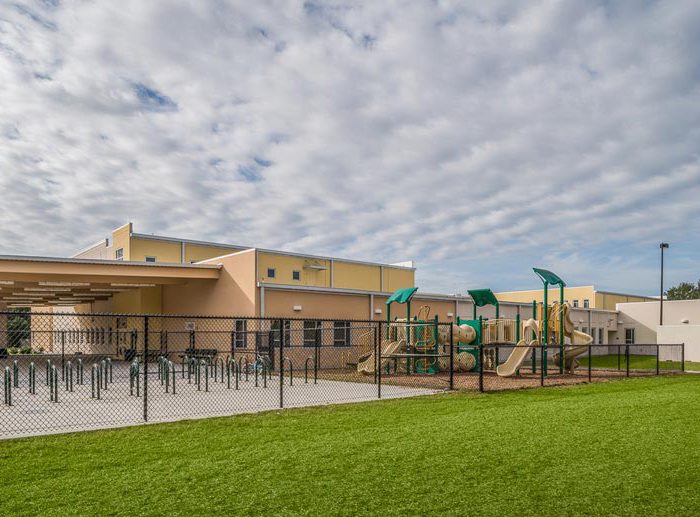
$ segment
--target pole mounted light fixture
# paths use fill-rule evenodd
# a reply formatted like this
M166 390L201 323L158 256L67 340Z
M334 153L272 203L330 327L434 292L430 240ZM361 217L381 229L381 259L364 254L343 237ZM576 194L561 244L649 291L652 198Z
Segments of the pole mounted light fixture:
M661 254L660 271L660 325L663 325L663 311L664 289L664 249L669 249L669 243L665 242L660 242L659 246Z

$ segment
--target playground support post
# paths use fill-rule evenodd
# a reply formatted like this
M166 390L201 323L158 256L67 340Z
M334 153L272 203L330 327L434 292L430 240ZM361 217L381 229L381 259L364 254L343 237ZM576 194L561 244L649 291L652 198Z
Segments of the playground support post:
M536 367L536 350L533 346L532 355L532 373L534 374L537 372ZM533 299L532 306L532 318L535 319L537 318L537 302ZM532 335L531 337L533 341L537 339L536 332L535 330L532 330Z
M564 336L563 315L564 293L564 285L560 283L560 293L559 308L560 312L559 319L559 339L560 351L559 355L560 361L560 374L564 374Z
M544 282L543 320L542 345L542 361L541 368L545 377L547 374L547 350L549 335L548 322L548 294L549 282L545 279ZM541 384L545 384L543 380Z

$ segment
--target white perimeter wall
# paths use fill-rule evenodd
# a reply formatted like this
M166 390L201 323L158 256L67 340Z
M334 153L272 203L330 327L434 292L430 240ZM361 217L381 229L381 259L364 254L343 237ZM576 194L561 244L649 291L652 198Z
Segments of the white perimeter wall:
M666 325L657 328L658 343L663 344L670 344L685 343L685 361L700 362L700 325L685 325ZM661 360L665 359L660 351Z

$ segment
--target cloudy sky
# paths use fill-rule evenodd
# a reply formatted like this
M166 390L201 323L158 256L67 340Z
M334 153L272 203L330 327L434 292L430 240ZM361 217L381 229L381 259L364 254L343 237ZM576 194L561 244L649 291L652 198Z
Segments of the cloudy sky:
M340 1L110 0L0 0L0 254L67 255L107 235L110 230L131 219L136 231L389 262L415 259L422 290L453 293L486 286L501 289L538 287L531 266L550 267L572 284L595 284L601 289L657 293L659 239L670 241L667 283L699 279L700 243L700 4L695 0L667 2Z

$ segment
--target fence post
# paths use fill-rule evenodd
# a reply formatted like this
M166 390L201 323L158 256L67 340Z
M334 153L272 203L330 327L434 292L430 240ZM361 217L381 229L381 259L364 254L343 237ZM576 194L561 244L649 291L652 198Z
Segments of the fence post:
M619 372L621 369L621 351L619 343L617 346L617 368Z
M317 326L315 336L314 363L313 361L314 367L314 384L317 384L318 376L318 364L320 360L320 347L322 335L321 322L317 322Z
M377 363L376 367L377 375L377 387L378 391L377 393L378 399L381 399L382 394L381 392L382 370L382 362L381 358L382 354L382 345L380 341L377 347L377 355L376 353ZM389 332L388 325L387 326L387 333ZM377 325L381 326L381 322Z
M681 372L685 372L685 343L682 343L681 346Z
M280 335L279 344L280 342L279 351L279 404L280 408L283 408L284 400L284 342L285 338L284 325L284 320L279 320L279 329ZM290 326L291 328L291 321Z
M542 387L544 386L545 376L545 369L546 353L545 348L546 350L546 346L543 341L541 344L541 350L540 357L541 361L540 368L540 383Z
M483 367L484 359L484 352L483 343L479 343L479 348L479 391L483 393L484 391L484 377L483 375L484 371Z
M656 374L658 377L660 373L659 360L659 346L657 343L656 348Z
M143 401L143 418L146 423L148 420L148 376L149 354L149 317L144 315L144 362Z
M592 346L593 345L589 344L588 357L588 382L590 383L592 380Z
M629 377L630 371L630 359L629 348L629 344L626 344L625 349L626 370L626 376Z
M449 389L452 390L454 389L454 345L453 338L454 338L453 334L454 328L452 324L450 324L450 338L449 351L450 355L449 358ZM437 342L436 345L437 348Z
M374 359L373 378L374 384L377 384L377 378L378 374L377 369L377 359L378 339L378 335L380 332L378 325L375 325L373 329L373 361Z

